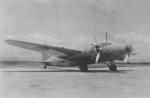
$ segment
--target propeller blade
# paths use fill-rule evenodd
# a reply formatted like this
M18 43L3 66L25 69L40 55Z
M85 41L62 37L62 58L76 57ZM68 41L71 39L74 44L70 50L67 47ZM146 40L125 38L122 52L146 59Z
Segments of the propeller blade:
M128 58L128 54L127 54L124 59L125 64L126 63Z
M95 36L92 36L97 46L98 43L97 40Z
M96 58L95 62L98 63L100 56L100 52L98 52Z

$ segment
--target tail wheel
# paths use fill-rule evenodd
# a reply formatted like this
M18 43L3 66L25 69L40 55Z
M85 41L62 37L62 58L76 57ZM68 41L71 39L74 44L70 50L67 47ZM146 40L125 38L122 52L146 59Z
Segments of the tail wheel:
M79 68L81 72L87 72L88 70L88 66L86 65L80 65Z

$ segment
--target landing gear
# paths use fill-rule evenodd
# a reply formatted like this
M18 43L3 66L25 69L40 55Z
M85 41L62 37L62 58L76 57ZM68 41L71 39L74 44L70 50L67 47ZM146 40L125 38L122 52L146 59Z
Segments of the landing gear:
M117 67L114 62L111 62L110 66L109 64L108 67L111 72L112 71L117 71Z
M88 70L88 66L86 65L80 65L79 68L81 72L87 72Z
M46 63L43 68L46 69L47 67Z
M112 71L117 71L117 66L112 65L114 66L109 66L109 70Z
M48 65L48 62L45 62L44 65L44 67L42 68L46 69Z

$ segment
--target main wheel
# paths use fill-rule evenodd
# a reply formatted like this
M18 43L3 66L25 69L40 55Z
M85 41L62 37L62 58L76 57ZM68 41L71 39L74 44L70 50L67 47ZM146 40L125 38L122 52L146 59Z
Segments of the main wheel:
M88 66L86 65L80 65L79 68L81 72L87 72L88 70Z
M109 66L109 70L112 71L117 71L117 66L113 65L114 66Z
M44 65L44 69L46 69L48 65L48 62L45 62Z
M47 67L46 63L44 66L44 69L48 68Z

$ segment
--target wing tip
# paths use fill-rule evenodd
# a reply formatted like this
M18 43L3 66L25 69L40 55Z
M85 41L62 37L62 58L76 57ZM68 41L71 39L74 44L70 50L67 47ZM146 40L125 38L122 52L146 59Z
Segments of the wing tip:
M16 41L17 40L8 39L4 41L8 44L12 44L11 43Z
M12 40L8 39L4 41L9 44L9 42Z

